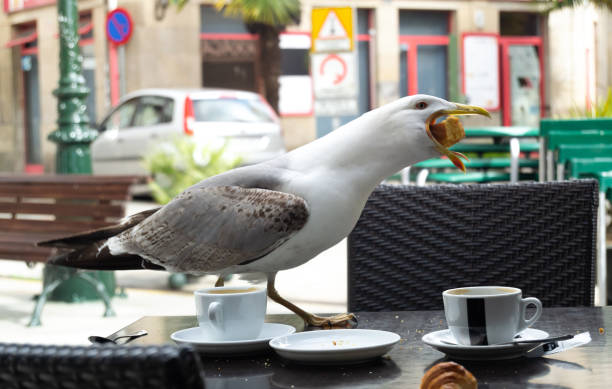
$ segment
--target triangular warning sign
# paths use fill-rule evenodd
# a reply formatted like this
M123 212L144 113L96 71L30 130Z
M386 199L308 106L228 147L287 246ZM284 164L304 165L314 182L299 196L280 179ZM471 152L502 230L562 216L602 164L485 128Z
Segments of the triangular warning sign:
M332 9L328 14L319 32L318 37L319 38L327 39L332 38L347 38L348 34L340 20L336 14Z

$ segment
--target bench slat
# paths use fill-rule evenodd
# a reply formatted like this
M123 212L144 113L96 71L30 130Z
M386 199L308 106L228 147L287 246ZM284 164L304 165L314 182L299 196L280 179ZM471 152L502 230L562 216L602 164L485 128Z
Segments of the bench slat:
M118 184L131 185L140 182L146 181L146 177L142 176L123 176L101 175L62 174L27 175L13 174L0 174L0 183L25 183L38 185L47 184L59 184L63 185L76 183L91 184Z
M121 218L124 214L124 207L120 205L92 204L81 204L77 203L69 204L60 204L54 203L50 204L32 203L18 203L4 202L0 201L0 213L39 214L49 215L78 216L87 215L93 217L117 217Z
M43 198L63 198L86 199L92 198L94 199L125 200L129 199L128 187L124 186L108 185L67 186L57 185L43 185L39 186L29 185L21 185L5 184L0 182L0 196L13 197L17 194L22 197Z
M0 231L5 230L20 231L47 232L51 231L60 233L75 233L103 227L113 224L108 222L91 220L92 219L58 221L58 220L49 221L39 220L30 220L0 219Z
M1 216L0 221L0 258L5 259L38 262L46 262L55 249L35 246L38 242L108 226L117 222L125 215L124 202L130 199L130 186L143 181L143 177L75 175L12 175L0 174L0 212ZM33 216L34 220L21 218L29 215L51 215L50 220L41 220ZM7 219L6 214L18 214L19 218Z

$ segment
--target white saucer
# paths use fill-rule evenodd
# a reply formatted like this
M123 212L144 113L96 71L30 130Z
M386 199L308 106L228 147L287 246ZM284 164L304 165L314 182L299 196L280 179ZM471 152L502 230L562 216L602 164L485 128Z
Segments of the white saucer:
M346 364L359 363L380 357L391 349L400 340L400 336L392 332L361 329L338 329L336 330L325 330L302 332L276 338L270 341L270 345L281 357L291 360L309 364L323 363L328 364Z
M456 341L449 329L428 333L422 337L423 342L455 359L472 360L497 360L518 358L524 356L525 352L537 346L539 344L528 344L524 343L499 345L473 346L459 345L445 343L444 341L456 343ZM534 339L541 339L550 336L547 332L531 328L527 328L519 334L525 340Z
M171 334L171 339L180 344L190 344L198 351L213 355L225 355L248 354L269 349L269 341L276 337L288 335L295 332L295 328L289 325L274 323L264 323L261 333L257 338L248 340L222 341L207 339L206 335L200 327L193 327L177 331Z

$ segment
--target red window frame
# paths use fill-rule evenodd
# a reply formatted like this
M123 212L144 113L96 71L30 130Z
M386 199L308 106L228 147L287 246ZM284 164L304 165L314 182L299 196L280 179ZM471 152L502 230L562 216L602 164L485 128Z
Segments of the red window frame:
M399 37L399 43L402 44L407 45L407 68L408 72L407 83L407 91L408 95L418 94L418 63L417 58L418 46L424 45L425 46L446 46L448 51L449 35L403 35Z
M501 102L502 106L503 120L502 124L505 126L512 126L511 111L510 80L510 69L509 54L508 50L510 45L523 45L536 46L538 53L540 65L540 117L544 117L545 113L545 92L544 88L545 72L544 60L542 42L542 38L538 36L520 37L516 36L508 37L503 36L499 38L500 52L501 75L502 83L502 97Z
M200 33L199 36L201 40L259 40L259 34L238 33Z

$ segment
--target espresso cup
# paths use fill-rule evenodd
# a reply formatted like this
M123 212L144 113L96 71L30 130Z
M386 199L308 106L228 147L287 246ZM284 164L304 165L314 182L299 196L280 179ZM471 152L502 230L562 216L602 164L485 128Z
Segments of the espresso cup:
M467 345L490 345L511 342L517 334L537 321L543 311L541 301L534 297L522 298L522 292L519 288L496 286L477 286L452 289L443 292L443 300L446 319L451 332L458 344ZM528 319L526 319L526 309L528 305L534 305L536 309L535 313Z
M208 339L219 341L227 341L255 339L260 333L264 324L267 302L267 289L249 286L228 286L203 289L195 291L196 314L199 325Z

